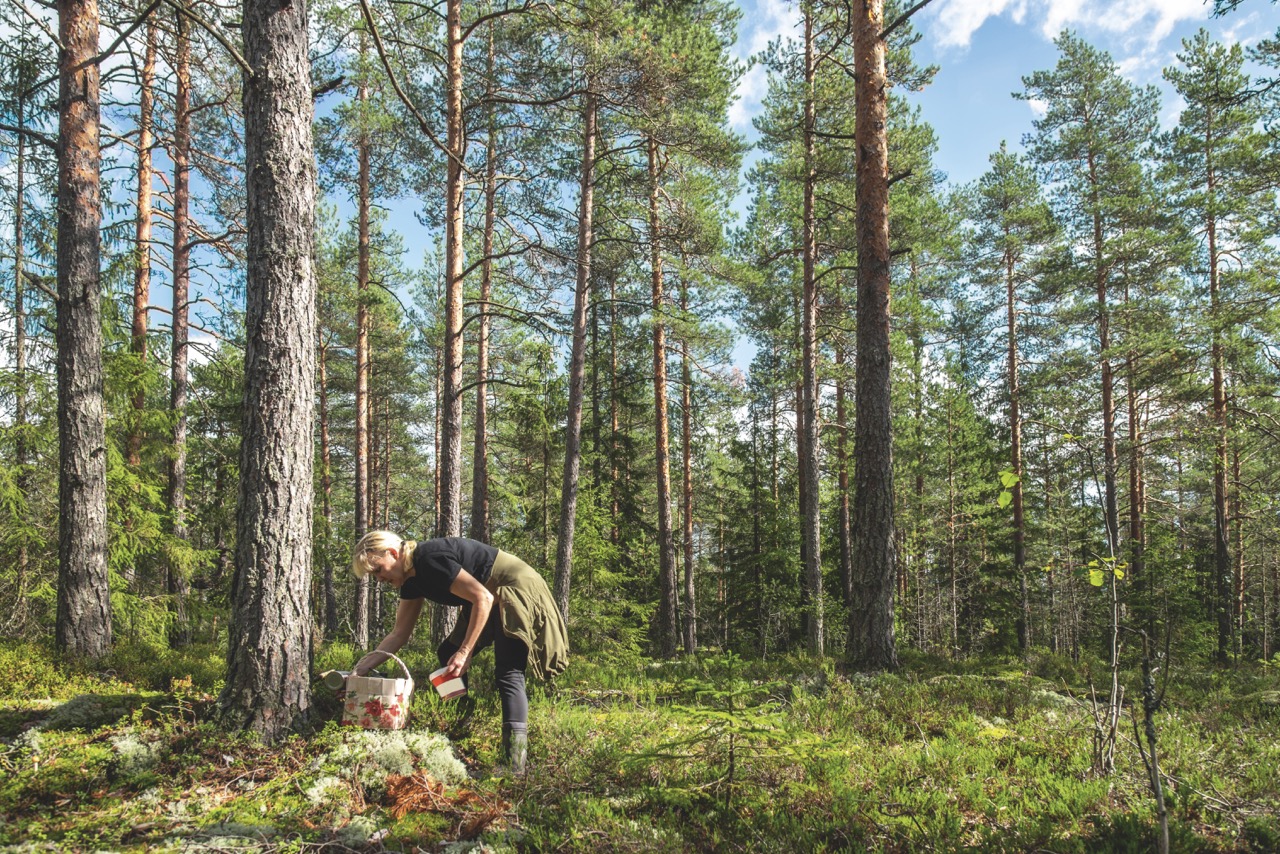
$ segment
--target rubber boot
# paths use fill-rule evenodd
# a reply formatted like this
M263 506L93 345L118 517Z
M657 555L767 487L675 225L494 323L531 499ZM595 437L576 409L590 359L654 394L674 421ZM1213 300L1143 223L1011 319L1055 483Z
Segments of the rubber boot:
M507 768L513 776L524 776L526 769L528 747L527 734L527 723L504 724L502 729L501 764Z

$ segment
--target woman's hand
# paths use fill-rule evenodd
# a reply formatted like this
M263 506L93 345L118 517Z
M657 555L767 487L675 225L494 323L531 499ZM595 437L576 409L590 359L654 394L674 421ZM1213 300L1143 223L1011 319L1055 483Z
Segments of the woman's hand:
M365 676L369 672L390 658L385 652L379 651L375 651L368 654L358 661L353 669L353 675L360 676Z
M449 677L461 677L469 668L472 656L470 650L464 647L459 649L449 660L445 669L445 675Z

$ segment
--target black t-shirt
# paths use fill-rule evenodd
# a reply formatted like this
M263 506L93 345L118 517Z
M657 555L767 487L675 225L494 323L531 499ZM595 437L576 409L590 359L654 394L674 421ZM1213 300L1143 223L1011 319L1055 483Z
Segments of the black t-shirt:
M447 537L418 542L412 556L414 575L408 578L400 588L400 599L427 599L445 605L460 606L468 602L448 591L457 577L460 569L465 569L482 584L488 581L498 552L496 548L477 541L458 537Z

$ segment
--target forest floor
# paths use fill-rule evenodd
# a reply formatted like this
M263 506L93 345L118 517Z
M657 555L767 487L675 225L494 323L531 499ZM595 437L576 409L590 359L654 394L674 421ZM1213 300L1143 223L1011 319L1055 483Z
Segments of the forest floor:
M96 672L59 666L43 647L2 642L0 649L0 849L7 851L904 851L1154 851L1155 809L1127 709L1111 776L1091 772L1092 714L1084 669L1052 656L950 663L912 656L898 675L842 676L833 663L793 658L763 662L711 654L669 663L580 657L553 687L531 687L530 770L522 779L504 775L498 763L499 720L488 652L476 664L470 701L441 702L419 690L406 733L365 733L335 725L338 703L317 686L316 728L271 748L216 728L213 701L222 675L222 650L207 645L175 653L124 647ZM1176 671L1156 720L1174 851L1280 851L1280 668L1253 664L1228 670ZM335 644L318 655L317 670L350 662L352 649ZM408 658L417 673L429 671L422 654ZM1126 674L1130 697L1138 693L1134 675Z

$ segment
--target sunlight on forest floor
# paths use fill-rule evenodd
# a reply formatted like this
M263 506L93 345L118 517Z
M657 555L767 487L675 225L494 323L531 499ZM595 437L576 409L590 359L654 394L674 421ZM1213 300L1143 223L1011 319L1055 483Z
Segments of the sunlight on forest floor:
M901 675L844 676L832 664L793 658L761 663L717 654L672 662L618 661L605 665L580 660L552 687L532 690L530 774L506 778L498 766L498 709L484 657L477 666L470 703L444 704L420 692L408 732L366 733L336 726L337 702L317 689L316 729L268 750L244 735L220 732L211 719L222 651L198 647L178 653L138 650L118 652L101 673L58 667L42 647L6 644L0 655L0 850L21 851L801 851L838 850L1151 851L1155 808L1126 722L1114 777L1098 778L1090 770L1087 675L1068 661L1042 654L1029 665L1010 659L952 664L912 657ZM1270 851L1280 849L1280 742L1280 675L1272 667L1176 674L1158 724L1175 851ZM317 665L349 659L349 647L326 648Z

